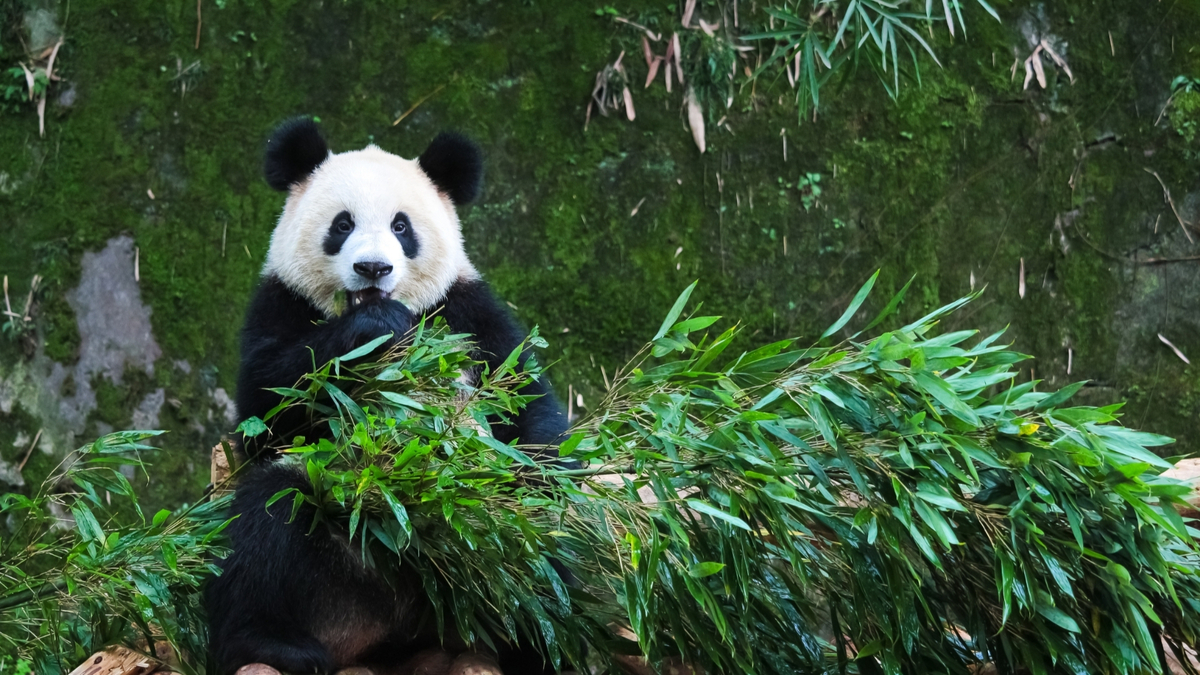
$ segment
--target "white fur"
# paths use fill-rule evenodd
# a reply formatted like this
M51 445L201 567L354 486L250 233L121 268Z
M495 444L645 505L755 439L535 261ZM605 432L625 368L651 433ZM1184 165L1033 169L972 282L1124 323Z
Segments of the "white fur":
M464 251L460 223L450 198L437 189L415 160L404 159L370 144L366 149L331 155L310 177L292 187L273 235L263 275L278 275L287 286L300 293L331 318L335 313L335 295L340 291L357 291L375 285L417 313L437 306L454 281L479 277ZM323 243L335 216L344 210L350 212L356 226L335 257L324 253ZM407 258L390 225L397 212L407 213L419 247L415 258ZM353 271L354 262L385 262L393 266L393 272L372 284Z

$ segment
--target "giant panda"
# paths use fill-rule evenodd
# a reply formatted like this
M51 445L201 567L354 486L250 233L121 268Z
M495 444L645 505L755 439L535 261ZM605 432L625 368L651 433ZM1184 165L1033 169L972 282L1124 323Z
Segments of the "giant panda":
M482 161L478 147L458 134L440 133L417 160L404 159L374 146L332 155L315 121L297 118L280 125L268 142L264 171L270 187L288 192L284 208L273 233L260 284L246 313L236 402L240 419L263 416L281 400L267 388L291 386L313 367L387 333L398 342L421 316L437 312L454 332L473 335L476 359L494 368L518 347L526 334L476 271L465 252L456 207L475 199L481 185ZM249 664L262 663L287 673L331 673L349 667L364 666L379 674L412 672L411 656L435 644L416 628L426 600L417 580L404 575L386 580L363 564L343 533L324 524L309 534L312 513L302 513L289 525L290 499L265 508L267 500L282 489L308 487L298 470L278 462L247 439L252 468L237 482L228 534L232 551L204 592L216 673L228 675ZM551 447L566 430L567 419L545 379L528 383L521 393L538 396L508 424L492 425L493 436L505 443L517 438L524 446ZM547 669L536 652L526 648L501 657L501 666L514 675ZM286 413L272 421L272 433L284 438L315 433L302 413ZM345 293L345 311L339 315L335 297Z

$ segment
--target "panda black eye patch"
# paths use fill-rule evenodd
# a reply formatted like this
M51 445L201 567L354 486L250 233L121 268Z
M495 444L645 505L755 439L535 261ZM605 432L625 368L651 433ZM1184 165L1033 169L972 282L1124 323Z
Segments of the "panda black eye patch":
M346 240L353 231L355 226L352 216L348 211L342 211L335 216L327 233L323 243L323 249L326 254L330 256L337 255L340 251Z
M394 216L391 225L391 231L397 238L401 244L406 257L412 259L417 256L419 248L419 243L415 235L411 221L406 213L400 212Z

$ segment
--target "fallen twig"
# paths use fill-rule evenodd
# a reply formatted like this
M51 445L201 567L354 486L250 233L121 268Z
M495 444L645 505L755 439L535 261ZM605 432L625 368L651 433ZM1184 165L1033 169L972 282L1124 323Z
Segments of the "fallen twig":
M1163 107L1156 119L1153 126L1157 126L1166 112L1174 98L1177 92L1173 92L1169 97Z
M1139 264L1148 265L1163 264L1194 261L1200 261L1200 256L1186 256L1188 257L1170 258L1150 258L1139 261Z
M22 472L31 455L32 452L36 446L44 430L45 429L39 429L29 447L17 467L17 472L18 474Z
M1194 239L1188 230L1188 224L1181 217L1174 203L1169 190L1159 175L1153 170L1144 167L1144 170L1154 176L1158 181L1164 192L1164 197L1180 225L1185 235L1190 243L1194 243Z
M662 34L656 34L646 27L640 24L618 16L619 17L614 17L614 20L632 26L641 30L652 40L656 42L662 38Z
M438 87L434 90L420 99L396 119L391 126L396 126L426 101L431 98L445 88L445 84Z

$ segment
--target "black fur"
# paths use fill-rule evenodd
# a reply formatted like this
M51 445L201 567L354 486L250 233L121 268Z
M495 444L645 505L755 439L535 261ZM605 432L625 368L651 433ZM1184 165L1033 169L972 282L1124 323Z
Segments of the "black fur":
M364 303L327 322L322 312L275 277L269 277L262 282L248 309L242 333L241 360L237 391L237 405L240 420L253 416L261 418L281 401L281 397L265 389L276 387L292 387L305 373L383 334L392 333L398 342L414 324L414 316L400 301L384 300ZM273 436L289 439L295 435L307 435L309 422L303 411L294 407L269 421ZM246 439L245 446L247 454L253 457L259 448L253 439Z
M450 132L441 132L431 143L418 159L420 167L430 178L439 190L447 194L456 205L466 204L476 199L481 189L483 165L482 154L478 146L468 139L458 134Z
M340 251L345 242L353 231L354 225L353 218L349 211L342 211L335 216L330 225L323 243L323 250L326 255L332 256L336 256ZM345 230L345 225L349 225L349 230Z
M520 343L527 334L495 296L483 280L464 281L460 280L449 289L439 311L453 332L473 335L477 347L472 357L487 364L494 371ZM561 406L555 398L545 377L526 385L519 393L539 396L522 409L512 425L493 425L493 436L506 444L519 437L522 444L542 446L558 443L567 428L567 418ZM520 362L523 367L528 355L526 351L521 355Z
M393 232L401 244L406 257L410 259L415 259L419 252L419 240L416 236L410 219L407 214L400 212L395 215L391 225Z
M289 120L278 127L268 142L264 166L264 172L267 183L276 190L286 191L293 185L308 177L329 155L329 148L316 123L311 118L302 117Z
M242 336L242 360L236 396L239 418L263 417L282 400L266 388L293 386L306 372L385 333L393 333L398 342L417 320L401 302L390 300L367 302L326 323L321 311L274 276L263 281L248 309ZM472 356L495 369L520 343L526 334L482 280L458 281L450 288L440 306L431 312L442 315L453 332L473 335L478 349ZM526 405L511 425L498 425L492 430L497 439L507 443L516 438L527 445L550 445L557 442L567 427L567 419L544 377L527 385L520 393L540 397ZM273 435L287 439L304 432L308 422L298 408L278 415L270 424ZM254 443L248 440L247 451L252 453Z
M232 552L221 564L223 574L209 583L205 598L212 628L211 647L219 675L229 675L245 664L263 662L290 673L330 673L350 665L379 665L382 673L422 650L437 645L424 619L428 601L417 580L403 576L386 581L355 558L335 526L324 524L308 535L313 513L307 506L288 524L292 499L281 499L268 512L264 505L275 493L288 488L308 489L306 476L279 462L262 462L238 483L232 513L240 515L229 528ZM398 300L376 300L362 304L326 323L320 310L274 277L266 278L249 306L242 337L242 367L239 375L237 404L240 417L263 416L281 400L266 387L290 386L314 367L390 331L400 341L416 319ZM477 342L475 357L495 369L520 343L526 334L481 279L454 283L435 312L440 313L455 333L471 333ZM549 446L559 441L567 428L566 417L545 379L530 383L521 393L539 395L508 425L493 425L494 437L506 442L518 437L525 444ZM504 648L499 655L500 665L513 675L554 672L534 649ZM287 411L270 422L274 436L321 434L300 411ZM339 635L342 653L332 653L319 634L338 629ZM252 457L258 454L252 438L245 445Z
M246 663L266 663L285 673L329 673L350 662L371 666L371 653L380 654L386 645L424 647L433 641L417 637L424 598L418 579L407 577L384 579L361 563L357 546L347 541L345 533L323 525L308 533L315 511L306 504L290 524L292 498L281 499L268 509L264 505L276 493L291 488L311 490L303 471L281 462L261 463L240 480L232 510L240 515L226 528L233 552L222 564L223 573L209 582L205 590L206 607L212 629L210 641L218 675L229 675ZM343 638L336 652L327 648L320 638L333 632Z

